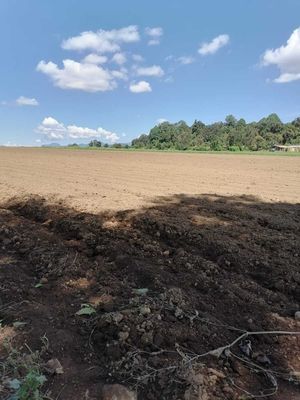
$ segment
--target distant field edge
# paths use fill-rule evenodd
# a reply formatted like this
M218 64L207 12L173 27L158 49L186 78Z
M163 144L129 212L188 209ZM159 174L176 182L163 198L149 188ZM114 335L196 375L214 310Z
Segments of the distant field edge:
M300 157L300 152L291 152L269 151L265 150L261 151L231 151L227 150L215 151L210 150L206 151L194 150L178 150L174 149L168 150L150 149L138 148L109 148L103 147L99 148L95 147L88 147L56 146L43 146L45 147L37 146L12 147L4 146L0 146L0 149L11 148L18 148L29 149L31 148L43 150L49 150L53 149L58 150L65 150L88 151L93 151L116 152L130 152L163 153L202 154L231 155L243 155L266 156L275 156L296 157Z

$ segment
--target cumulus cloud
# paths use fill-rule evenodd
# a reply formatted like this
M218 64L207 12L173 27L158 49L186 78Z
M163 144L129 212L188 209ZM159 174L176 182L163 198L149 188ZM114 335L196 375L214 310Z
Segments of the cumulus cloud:
M225 46L229 43L230 38L228 34L223 34L216 37L210 42L206 42L202 44L198 50L198 53L202 55L209 55L214 54L221 48Z
M120 65L121 65L125 63L126 63L127 59L124 53L115 53L111 60L116 63Z
M140 36L138 28L135 24L119 29L105 30L101 29L97 31L85 31L76 36L70 37L63 41L61 45L63 49L83 52L79 60L68 58L62 60L62 63L56 63L50 60L41 60L37 65L36 70L46 75L53 82L54 86L67 90L71 89L89 92L104 92L113 90L118 87L119 79L124 81L138 77L161 77L165 75L164 70L158 65L142 67L141 62L145 60L141 55L123 51L123 45L140 41ZM150 41L159 41L163 33L162 27L148 27L145 31ZM142 81L141 87L137 82L132 84L133 87L138 86L137 92L144 91L151 91L151 87L148 82ZM181 63L188 63L191 61L182 58ZM124 68L126 62L129 68Z
M139 41L140 37L137 26L133 25L120 29L106 30L99 30L95 32L91 31L82 32L80 35L72 37L67 39L62 42L62 48L68 50L74 50L78 51L89 50L94 51L99 53L114 52L118 52L120 49L120 45L124 43L130 43Z
M148 40L148 45L156 45L160 44L160 39L163 34L163 29L160 27L152 27L154 28L147 27L145 30L145 32L150 38L149 42Z
M16 101L16 104L22 106L37 106L39 105L38 101L34 98L29 98L24 96L20 96Z
M75 89L90 92L96 92L101 91L103 92L115 89L117 85L114 75L109 70L105 69L101 66L95 64L83 62L75 62L77 61L66 59L68 60L63 60L63 67L59 68L57 64L51 62L40 61L37 67L37 71L41 72L50 77L54 84L54 85L63 89Z
M62 139L65 137L66 129L63 124L60 123L55 119L51 117L46 117L42 122L37 128L37 132L41 134L48 139Z
M106 56L100 55L93 53L92 53L88 55L82 60L83 63L96 64L103 64L107 62L108 58Z
M300 27L295 29L287 41L287 43L278 48L266 50L263 56L262 61L264 66L275 65L279 68L280 74L274 81L278 83L285 83L297 80L300 80Z
M75 125L70 125L66 126L58 121L52 117L46 117L38 127L37 126L36 132L42 135L49 140L57 140L69 138L76 139L82 139L99 138L108 142L113 143L119 140L119 136L114 132L109 131L101 127L94 129L86 127L82 127Z
M132 83L129 88L131 92L135 93L150 92L152 91L152 89L150 85L147 81L140 81L137 83Z
M185 65L187 65L193 63L195 61L194 57L190 56L180 56L182 57L178 57L177 60L180 64Z
M136 69L136 74L139 76L151 76L160 77L164 75L164 71L163 70L160 66L156 65L152 65L154 66L146 67L140 67Z

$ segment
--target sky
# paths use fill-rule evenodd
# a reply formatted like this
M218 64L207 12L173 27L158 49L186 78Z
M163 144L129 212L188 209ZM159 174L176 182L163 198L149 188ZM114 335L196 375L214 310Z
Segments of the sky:
M183 120L190 124L196 119L208 123L224 120L226 115L232 114L247 121L257 120L275 111L285 123L300 116L300 0L174 0L170 1L112 0L108 1L92 0L0 0L0 145L41 145L47 143L86 143L95 138L108 143L126 143L165 120L172 122Z

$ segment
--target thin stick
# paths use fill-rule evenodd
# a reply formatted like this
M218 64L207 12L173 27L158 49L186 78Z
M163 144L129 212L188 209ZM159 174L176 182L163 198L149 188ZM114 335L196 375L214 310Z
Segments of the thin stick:
M225 350L229 349L239 342L243 339L249 337L247 336L264 335L290 335L294 336L296 335L300 335L300 332L280 331L256 331L252 332L246 332L238 337L232 343L207 352L196 356L188 361L191 362L197 359L198 358L203 357L208 355L212 355L218 357L222 355Z

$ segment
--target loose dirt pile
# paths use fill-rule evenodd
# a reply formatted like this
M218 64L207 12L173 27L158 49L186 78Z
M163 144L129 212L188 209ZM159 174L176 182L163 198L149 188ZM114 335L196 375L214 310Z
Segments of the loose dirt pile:
M300 272L299 268L300 224L300 205L284 203L264 203L251 196L232 197L207 195L198 197L186 196L161 197L152 207L135 210L94 214L80 213L61 204L50 204L41 197L17 199L1 206L0 215L0 274L1 366L5 365L8 356L6 342L23 354L41 349L40 366L47 379L42 388L49 398L71 400L91 399L99 400L103 383L122 383L138 392L138 399L191 399L240 399L268 397L283 400L300 399L300 336L264 334L245 337L217 354L203 354L227 345L246 332L267 331L300 331L300 323L293 317L300 308ZM3 375L0 385L1 399L13 393L6 384L15 378L22 379L22 370L2 369ZM53 359L59 360L64 373L49 373L44 364Z

